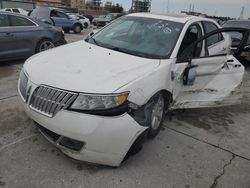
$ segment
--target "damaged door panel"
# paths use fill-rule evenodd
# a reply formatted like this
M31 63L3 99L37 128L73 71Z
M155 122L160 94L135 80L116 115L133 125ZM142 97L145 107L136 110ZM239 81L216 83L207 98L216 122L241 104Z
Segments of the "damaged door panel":
M245 42L249 35L249 30L243 29L227 28L214 31L206 35L192 44L188 49L184 51L182 56L178 57L175 69L177 77L175 81L175 85L174 89L177 96L171 109L183 108L184 109L188 108L209 107L216 106L229 105L236 101L230 101L226 100L230 95L241 83L243 79L244 71L244 67L237 59ZM207 39L213 35L218 35L218 33L227 32L231 32L236 31L242 33L244 37L241 43L236 51L233 55L228 54L210 55L209 53L204 57L193 58L191 54L194 54L195 46L200 42ZM185 84L185 79L191 79L186 70L191 70L190 67L192 68L193 72L195 71L195 79L192 84Z

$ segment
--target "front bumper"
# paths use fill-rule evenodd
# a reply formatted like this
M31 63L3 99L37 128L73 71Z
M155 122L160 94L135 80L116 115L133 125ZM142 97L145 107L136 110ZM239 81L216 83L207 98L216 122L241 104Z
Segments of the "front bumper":
M57 146L63 152L72 158L93 163L115 166L119 166L129 149L136 139L146 128L139 125L129 114L125 113L123 115L110 117L86 114L65 110L61 110L52 118L44 115L31 109L29 105L29 99L28 102L24 104L25 111L29 117L43 127L61 137L66 137L84 143L83 148L79 151L73 151L66 147L62 147L57 141L49 140ZM33 83L31 94L36 87Z
M56 46L60 46L68 43L67 42L64 38L58 41L55 41L54 44Z

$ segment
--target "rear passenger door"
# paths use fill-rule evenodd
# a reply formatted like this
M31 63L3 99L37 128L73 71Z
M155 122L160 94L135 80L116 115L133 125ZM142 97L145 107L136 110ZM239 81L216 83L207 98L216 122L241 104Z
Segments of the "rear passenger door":
M227 48L226 46L230 46L230 41L228 40L227 39L226 35L222 36L224 35L220 33L217 34L207 38L206 40L206 44L208 51L209 54L212 55L216 55L225 54L229 52L230 51L229 47ZM203 27L205 34L216 30L220 28L215 24L215 23L207 21L203 21Z

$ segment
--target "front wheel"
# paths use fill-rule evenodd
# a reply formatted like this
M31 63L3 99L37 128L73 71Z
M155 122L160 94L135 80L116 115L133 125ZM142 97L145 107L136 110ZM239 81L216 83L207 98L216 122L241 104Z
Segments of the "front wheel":
M154 138L159 132L162 126L164 118L166 104L165 106L165 99L162 93L160 93L155 96L149 101L152 105L151 109L150 110L150 119L149 123L150 123L148 131L148 137L150 138Z
M76 32L77 34L81 32L82 28L81 25L77 24L76 23L73 29L75 34Z

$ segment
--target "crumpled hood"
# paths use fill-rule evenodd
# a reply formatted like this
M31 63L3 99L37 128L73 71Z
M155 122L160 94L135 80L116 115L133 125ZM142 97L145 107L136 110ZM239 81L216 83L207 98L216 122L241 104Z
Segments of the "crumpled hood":
M55 48L35 55L28 59L24 65L24 69L29 76L32 82L38 85L42 84L62 89L79 92L92 93L111 93L134 80L148 73L152 72L155 68L159 66L160 62L159 60L149 59L133 56L90 44L84 41L80 41L74 43Z

